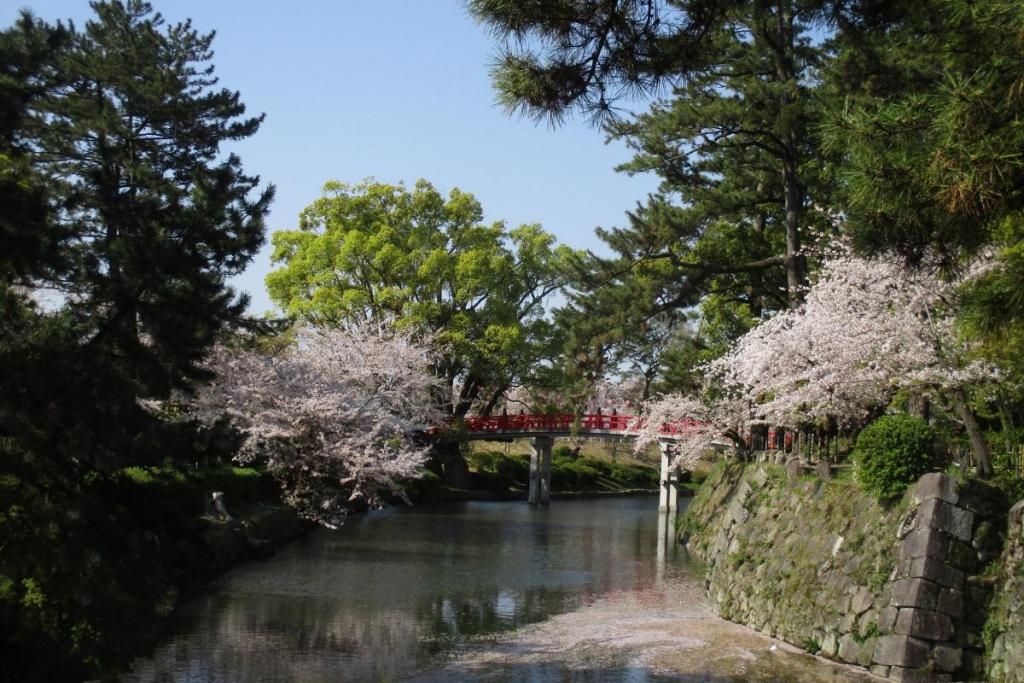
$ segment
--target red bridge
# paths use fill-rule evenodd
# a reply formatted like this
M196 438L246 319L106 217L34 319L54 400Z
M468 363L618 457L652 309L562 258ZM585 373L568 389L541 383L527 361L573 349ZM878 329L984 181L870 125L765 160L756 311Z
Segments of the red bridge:
M522 414L518 415L465 417L469 440L502 440L529 437L560 437L574 435L585 437L616 438L635 438L644 426L644 421L636 416L612 414ZM658 434L667 439L677 438L698 428L701 423L695 420L681 420L662 425Z
M636 416L614 414L531 414L466 417L467 435L470 440L489 440L508 441L515 438L529 438L531 446L530 476L528 502L532 504L546 504L550 502L551 452L554 438L572 436L618 439L637 437L645 422ZM661 425L659 432L662 447L659 510L675 510L677 506L676 474L670 470L669 442L699 428L701 423L694 420L682 420Z

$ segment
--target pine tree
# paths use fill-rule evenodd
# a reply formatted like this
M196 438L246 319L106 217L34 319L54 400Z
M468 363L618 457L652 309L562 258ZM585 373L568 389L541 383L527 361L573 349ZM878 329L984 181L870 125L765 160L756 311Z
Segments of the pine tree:
M935 0L921 3L885 36L866 35L844 45L831 85L847 102L828 122L826 140L844 160L841 187L852 235L860 252L874 254L896 251L910 264L954 270L981 249L996 247L1000 263L967 292L963 303L969 329L1003 345L1024 320L1024 228L1024 128L1019 124L1024 110L1024 10L1018 2L1003 1L972 3L961 0Z
M142 395L159 395L199 373L197 363L223 326L241 315L247 300L235 296L224 280L244 268L263 241L264 219L274 192L271 186L251 197L260 179L244 174L239 158L220 149L224 142L247 138L258 130L263 116L247 117L238 93L216 88L211 47L214 34L200 34L187 22L168 26L147 2L93 2L95 15L55 67L57 77L35 109L29 128L36 171L52 180L61 226L70 236L64 246L73 266L67 276L54 282L77 317L93 327L88 344L97 353L111 353Z
M31 166L31 149L24 135L26 121L45 89L44 83L52 76L51 67L57 55L66 46L69 36L63 27L47 27L25 13L15 26L0 33L0 206L4 207L0 215L0 288L24 283L26 279L60 271L60 245L63 236L58 225L53 222L49 204L49 189L44 179Z
M786 303L797 304L807 274L801 247L813 217L807 212L816 148L811 134L816 113L810 94L823 53L820 38L849 23L863 22L867 12L857 3L804 0L710 2L641 0L530 4L493 0L476 0L469 5L507 44L493 72L500 101L510 110L556 121L574 109L606 123L609 136L624 139L638 155L621 169L630 173L653 171L664 179L659 193L631 217L631 226L602 235L626 262L658 260L667 288L679 290L668 299L679 305L727 284L746 298L755 310L777 306L773 270L784 273ZM631 94L652 92L660 86L671 88L671 96L654 104L648 113L625 121L614 117L616 100ZM608 268L597 279L607 279Z
M934 0L918 3L885 33L852 34L839 44L840 51L828 83L840 105L825 125L827 145L844 159L840 175L850 231L860 252L878 254L894 249L914 265L927 261L948 268L997 238L1003 219L1024 209L1024 164L1021 160L1024 138L1019 121L1024 105L1024 78L1020 77L1024 56L1024 10L1017 1L974 3L961 0Z
M225 278L244 267L262 240L262 220L272 193L268 189L249 200L258 180L244 175L237 158L224 155L219 144L255 133L261 119L246 118L237 93L215 90L209 51L211 36L199 36L186 24L167 28L145 3L94 3L97 18L81 32L24 17L0 33L0 356L0 599L0 656L5 674L18 680L83 680L112 674L144 646L175 577L171 554L180 553L185 533L173 513L154 520L151 501L131 497L121 485L120 467L196 455L202 437L184 425L171 426L140 408L138 397L157 395L198 375L196 364L223 326L237 318L243 305L225 285Z

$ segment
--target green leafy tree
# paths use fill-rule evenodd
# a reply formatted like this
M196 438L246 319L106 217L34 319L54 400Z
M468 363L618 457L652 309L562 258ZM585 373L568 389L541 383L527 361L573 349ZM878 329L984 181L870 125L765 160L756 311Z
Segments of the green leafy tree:
M366 181L359 184L326 183L323 196L301 212L299 229L275 232L273 261L281 266L266 277L271 299L289 314L322 326L337 326L360 320L389 321L431 333L436 348L432 369L443 385L437 404L452 417L463 417L472 409L488 415L504 392L522 380L538 362L553 355L554 332L544 308L547 297L561 287L570 250L534 224L508 230L502 222L484 225L482 207L472 195L454 188L445 198L429 183L421 179L411 192L403 186Z

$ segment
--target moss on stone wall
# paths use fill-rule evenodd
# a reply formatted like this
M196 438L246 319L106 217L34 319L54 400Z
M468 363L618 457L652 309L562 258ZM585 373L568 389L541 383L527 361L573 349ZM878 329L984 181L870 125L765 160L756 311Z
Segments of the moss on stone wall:
M1000 562L992 571L996 593L983 634L988 656L988 672L991 680L997 683L1024 683L1024 501L1020 501L1010 510L1009 527L1005 549Z
M974 580L1001 545L1001 501L990 502L991 490L959 485L946 475L930 474L901 499L885 507L846 477L824 480L811 476L795 476L779 465L723 463L711 473L680 524L680 540L707 565L707 589L720 615L824 656L871 668L875 673L901 680L950 680L955 673L977 674L981 659L980 616L988 602L983 583Z
M690 506L684 524L689 548L708 563L707 587L725 617L821 654L868 666L879 634L879 614L890 602L885 586L894 568L897 539L893 531L906 511L905 501L887 510L843 478L824 481L807 476L790 483L781 465L763 465L747 468L734 463L718 467Z

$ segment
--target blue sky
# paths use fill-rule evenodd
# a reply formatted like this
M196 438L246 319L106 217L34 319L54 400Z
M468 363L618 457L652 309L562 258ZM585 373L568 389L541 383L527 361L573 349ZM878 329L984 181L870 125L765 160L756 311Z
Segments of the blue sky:
M496 106L487 71L496 50L495 39L469 17L460 0L307 0L292 2L261 0L154 0L154 5L171 23L191 17L198 31L217 30L214 61L223 86L240 91L250 112L266 112L266 121L257 135L230 148L241 155L246 171L276 185L278 192L268 223L270 231L295 227L299 211L315 199L326 179L356 182L366 177L410 185L424 177L446 192L455 186L477 195L489 221L503 219L512 225L537 221L570 247L602 249L593 228L624 224L625 213L657 186L652 176L629 177L612 169L631 156L621 144L604 145L604 135L581 120L570 120L556 130L507 114ZM92 14L85 0L3 1L0 17L6 27L24 6L45 20L72 19L79 25ZM255 313L272 308L262 281L271 268L267 246L234 285L251 293Z

